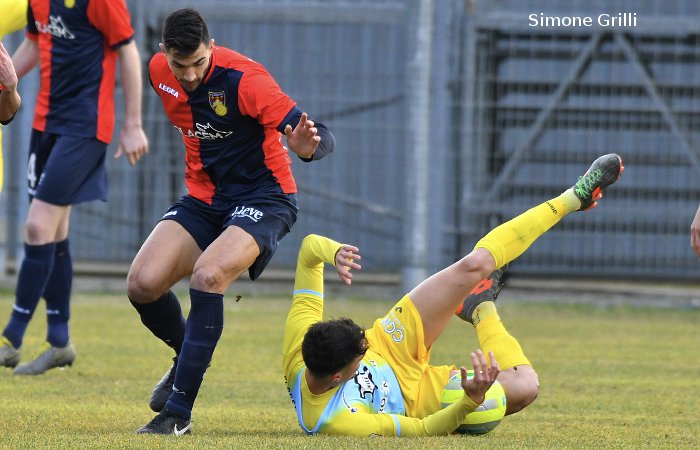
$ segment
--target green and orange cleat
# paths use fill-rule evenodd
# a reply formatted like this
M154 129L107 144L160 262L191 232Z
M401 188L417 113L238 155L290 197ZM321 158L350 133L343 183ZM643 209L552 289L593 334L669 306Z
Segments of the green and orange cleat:
M572 189L581 202L579 210L583 211L595 208L598 200L602 198L604 189L616 182L620 178L624 168L621 157L613 153L602 156L595 160L583 176L581 176Z

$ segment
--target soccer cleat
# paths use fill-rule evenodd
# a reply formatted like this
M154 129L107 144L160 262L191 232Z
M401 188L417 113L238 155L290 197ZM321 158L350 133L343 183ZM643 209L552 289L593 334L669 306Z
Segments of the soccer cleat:
M503 276L507 266L505 266L494 271L486 278L482 280L471 290L462 304L455 313L461 319L473 324L473 320L472 316L474 311L479 304L486 301L496 301L497 297L504 285L503 280Z
M14 369L13 374L18 375L38 375L43 373L50 369L58 367L71 366L76 356L75 350L70 342L64 347L55 347L47 342L42 345L42 349L37 357L29 363L19 365Z
M154 412L158 412L162 411L170 395L171 395L174 382L175 373L177 365L178 358L176 355L173 359L173 364L157 384L152 393L149 405Z
M191 428L192 424L190 420L183 419L173 414L167 409L163 409L147 424L140 428L135 432L138 434L158 434L169 435L173 434L179 436L191 433Z
M21 353L20 349L16 349L10 342L7 338L3 337L0 341L0 366L3 366L13 368L17 366L20 360Z
M595 160L584 175L580 177L572 189L581 202L580 210L586 210L594 208L597 204L597 200L601 199L603 190L617 181L620 177L624 169L621 157L615 153L602 156Z

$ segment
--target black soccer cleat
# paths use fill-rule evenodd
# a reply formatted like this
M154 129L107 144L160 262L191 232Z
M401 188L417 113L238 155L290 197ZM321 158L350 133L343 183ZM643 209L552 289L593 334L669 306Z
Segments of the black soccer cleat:
M598 201L602 196L603 190L614 183L620 178L624 168L621 157L613 153L602 156L595 160L583 176L579 177L579 179L573 187L574 194L582 201L579 210L585 211L596 207Z
M455 313L461 319L473 324L473 320L472 315L478 304L487 301L496 301L497 297L504 285L504 273L508 265L494 271L486 278L480 281L470 292L462 304Z
M152 393L149 405L154 412L158 412L162 411L166 403L172 392L178 359L178 355L173 358L173 364L169 370L164 375L155 387Z
M149 434L174 435L179 436L191 433L192 422L181 418L172 413L167 409L163 409L147 424L137 430L135 434Z

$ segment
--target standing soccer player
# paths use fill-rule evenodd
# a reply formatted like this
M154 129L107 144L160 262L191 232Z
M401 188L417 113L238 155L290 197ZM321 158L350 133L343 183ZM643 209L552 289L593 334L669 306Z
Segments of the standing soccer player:
M173 12L164 21L161 50L150 62L150 81L174 127L182 134L185 150L185 181L189 191L167 211L136 255L128 275L128 296L146 327L175 351L174 364L153 391L150 407L159 414L136 432L152 434L189 434L191 412L203 378L223 329L223 293L246 269L253 281L260 275L275 251L279 240L288 233L297 219L296 186L288 153L281 141L281 133L285 134L288 147L304 161L316 160L333 150L334 138L325 126L311 121L280 88L264 67L247 57L229 49L214 45L204 21L196 10L189 8ZM177 299L170 289L176 282L190 274L191 311L186 322Z
M120 72L125 101L125 120L115 157L125 154L130 164L135 164L147 151L147 140L141 125L141 103L142 85L139 53L133 38L134 33L124 0L30 0L28 4L26 38L13 56L14 65L20 78L40 62L40 83L30 144L27 176L31 201L25 225L25 255L18 274L15 305L0 344L0 365L13 367L16 375L36 375L52 368L73 364L75 352L69 338L69 310L72 270L68 239L71 205L98 199L107 200L106 149L112 137L114 124L113 98L116 60L120 59ZM23 335L41 296L45 297L48 327L46 344L35 360L18 366Z

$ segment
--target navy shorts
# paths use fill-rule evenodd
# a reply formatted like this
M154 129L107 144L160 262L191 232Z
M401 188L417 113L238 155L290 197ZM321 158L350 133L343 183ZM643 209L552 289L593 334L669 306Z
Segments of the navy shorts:
M257 279L269 262L277 248L278 243L291 229L296 220L298 208L295 194L273 194L263 197L257 197L245 199L233 203L227 208L213 207L188 195L181 197L163 216L161 220L174 220L185 228L192 236L203 252L228 226L234 225L239 227L251 235L259 247L260 253L249 269L249 276L251 280Z
M94 138L90 138L62 135L32 130L29 153L27 175L29 198L36 198L51 204L65 206L95 200L107 201L107 175L105 166L106 144Z

